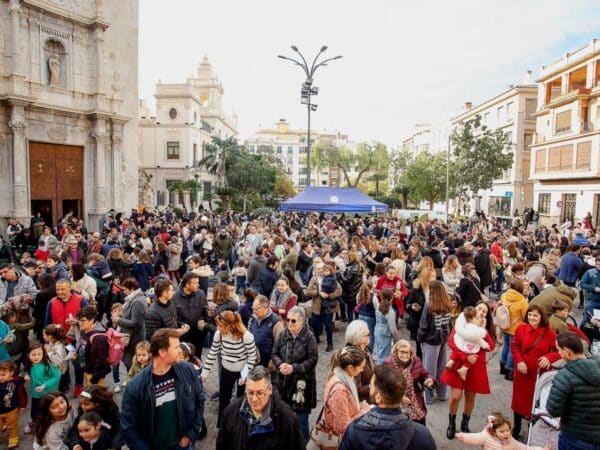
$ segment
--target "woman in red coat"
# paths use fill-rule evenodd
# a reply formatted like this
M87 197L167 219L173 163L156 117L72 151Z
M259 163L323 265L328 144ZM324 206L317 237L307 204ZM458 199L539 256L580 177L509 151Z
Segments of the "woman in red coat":
M384 288L390 288L394 293L394 304L396 305L398 317L402 317L404 313L404 299L408 293L408 289L403 281L397 274L396 268L390 264L386 269L385 275L378 278L375 289L377 294L380 295Z
M456 417L460 401L464 391L465 401L463 415L461 425L461 431L466 433L470 432L469 427L469 420L475 405L475 400L476 394L490 394L490 389L487 370L486 352L495 350L495 342L490 333L492 326L490 319L489 307L484 303L480 303L475 307L478 309L481 322L480 325L487 330L485 339L489 346L489 349L481 348L478 354L471 355L467 355L463 353L471 365L467 373L466 380L463 381L456 370L444 370L440 378L442 382L451 388L449 407L449 425L447 429L447 439L453 439L456 433ZM454 336L455 332L453 329L448 340L448 345L452 351L459 351L454 342Z
M537 305L530 305L524 322L516 330L511 346L515 369L514 372L513 391L511 407L514 413L513 437L518 438L521 430L521 418L530 418L536 380L538 372L548 370L552 363L560 359L555 346L556 334L549 325L547 314L543 308Z

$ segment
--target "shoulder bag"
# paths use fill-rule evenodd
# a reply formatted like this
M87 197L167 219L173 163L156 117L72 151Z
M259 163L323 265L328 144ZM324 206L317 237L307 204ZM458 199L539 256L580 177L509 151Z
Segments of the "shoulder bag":
M344 384L340 381L335 383L330 390L329 395L325 401L319 415L315 425L311 431L310 436L310 441L307 449L333 450L337 450L340 444L342 436L337 435L326 423L324 417L323 418L325 408L333 392L333 387L337 384Z

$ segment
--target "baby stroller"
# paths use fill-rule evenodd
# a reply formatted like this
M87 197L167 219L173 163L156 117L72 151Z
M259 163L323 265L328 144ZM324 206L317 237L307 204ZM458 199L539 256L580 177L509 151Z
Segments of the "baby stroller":
M553 449L558 448L558 440L560 425L560 419L552 417L547 411L546 406L554 378L559 370L552 370L538 375L535 386L531 417L531 422L528 435L527 445L532 446L544 446L551 444Z

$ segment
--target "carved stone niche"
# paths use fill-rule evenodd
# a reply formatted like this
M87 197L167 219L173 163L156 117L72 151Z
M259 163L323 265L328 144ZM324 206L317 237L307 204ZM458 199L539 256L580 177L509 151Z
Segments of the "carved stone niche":
M43 50L44 50L44 59L46 78L45 82L51 86L66 87L67 73L67 54L64 45L59 40L51 39L46 40Z

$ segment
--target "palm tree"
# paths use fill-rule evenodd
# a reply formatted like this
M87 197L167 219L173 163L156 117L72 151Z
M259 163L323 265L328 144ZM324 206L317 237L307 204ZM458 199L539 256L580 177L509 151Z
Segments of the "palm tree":
M210 174L215 175L222 175L227 172L230 168L233 160L240 155L242 149L235 138L231 137L223 140L215 136L212 139L212 143L206 145L206 156L201 159L197 164L201 167L205 167Z

